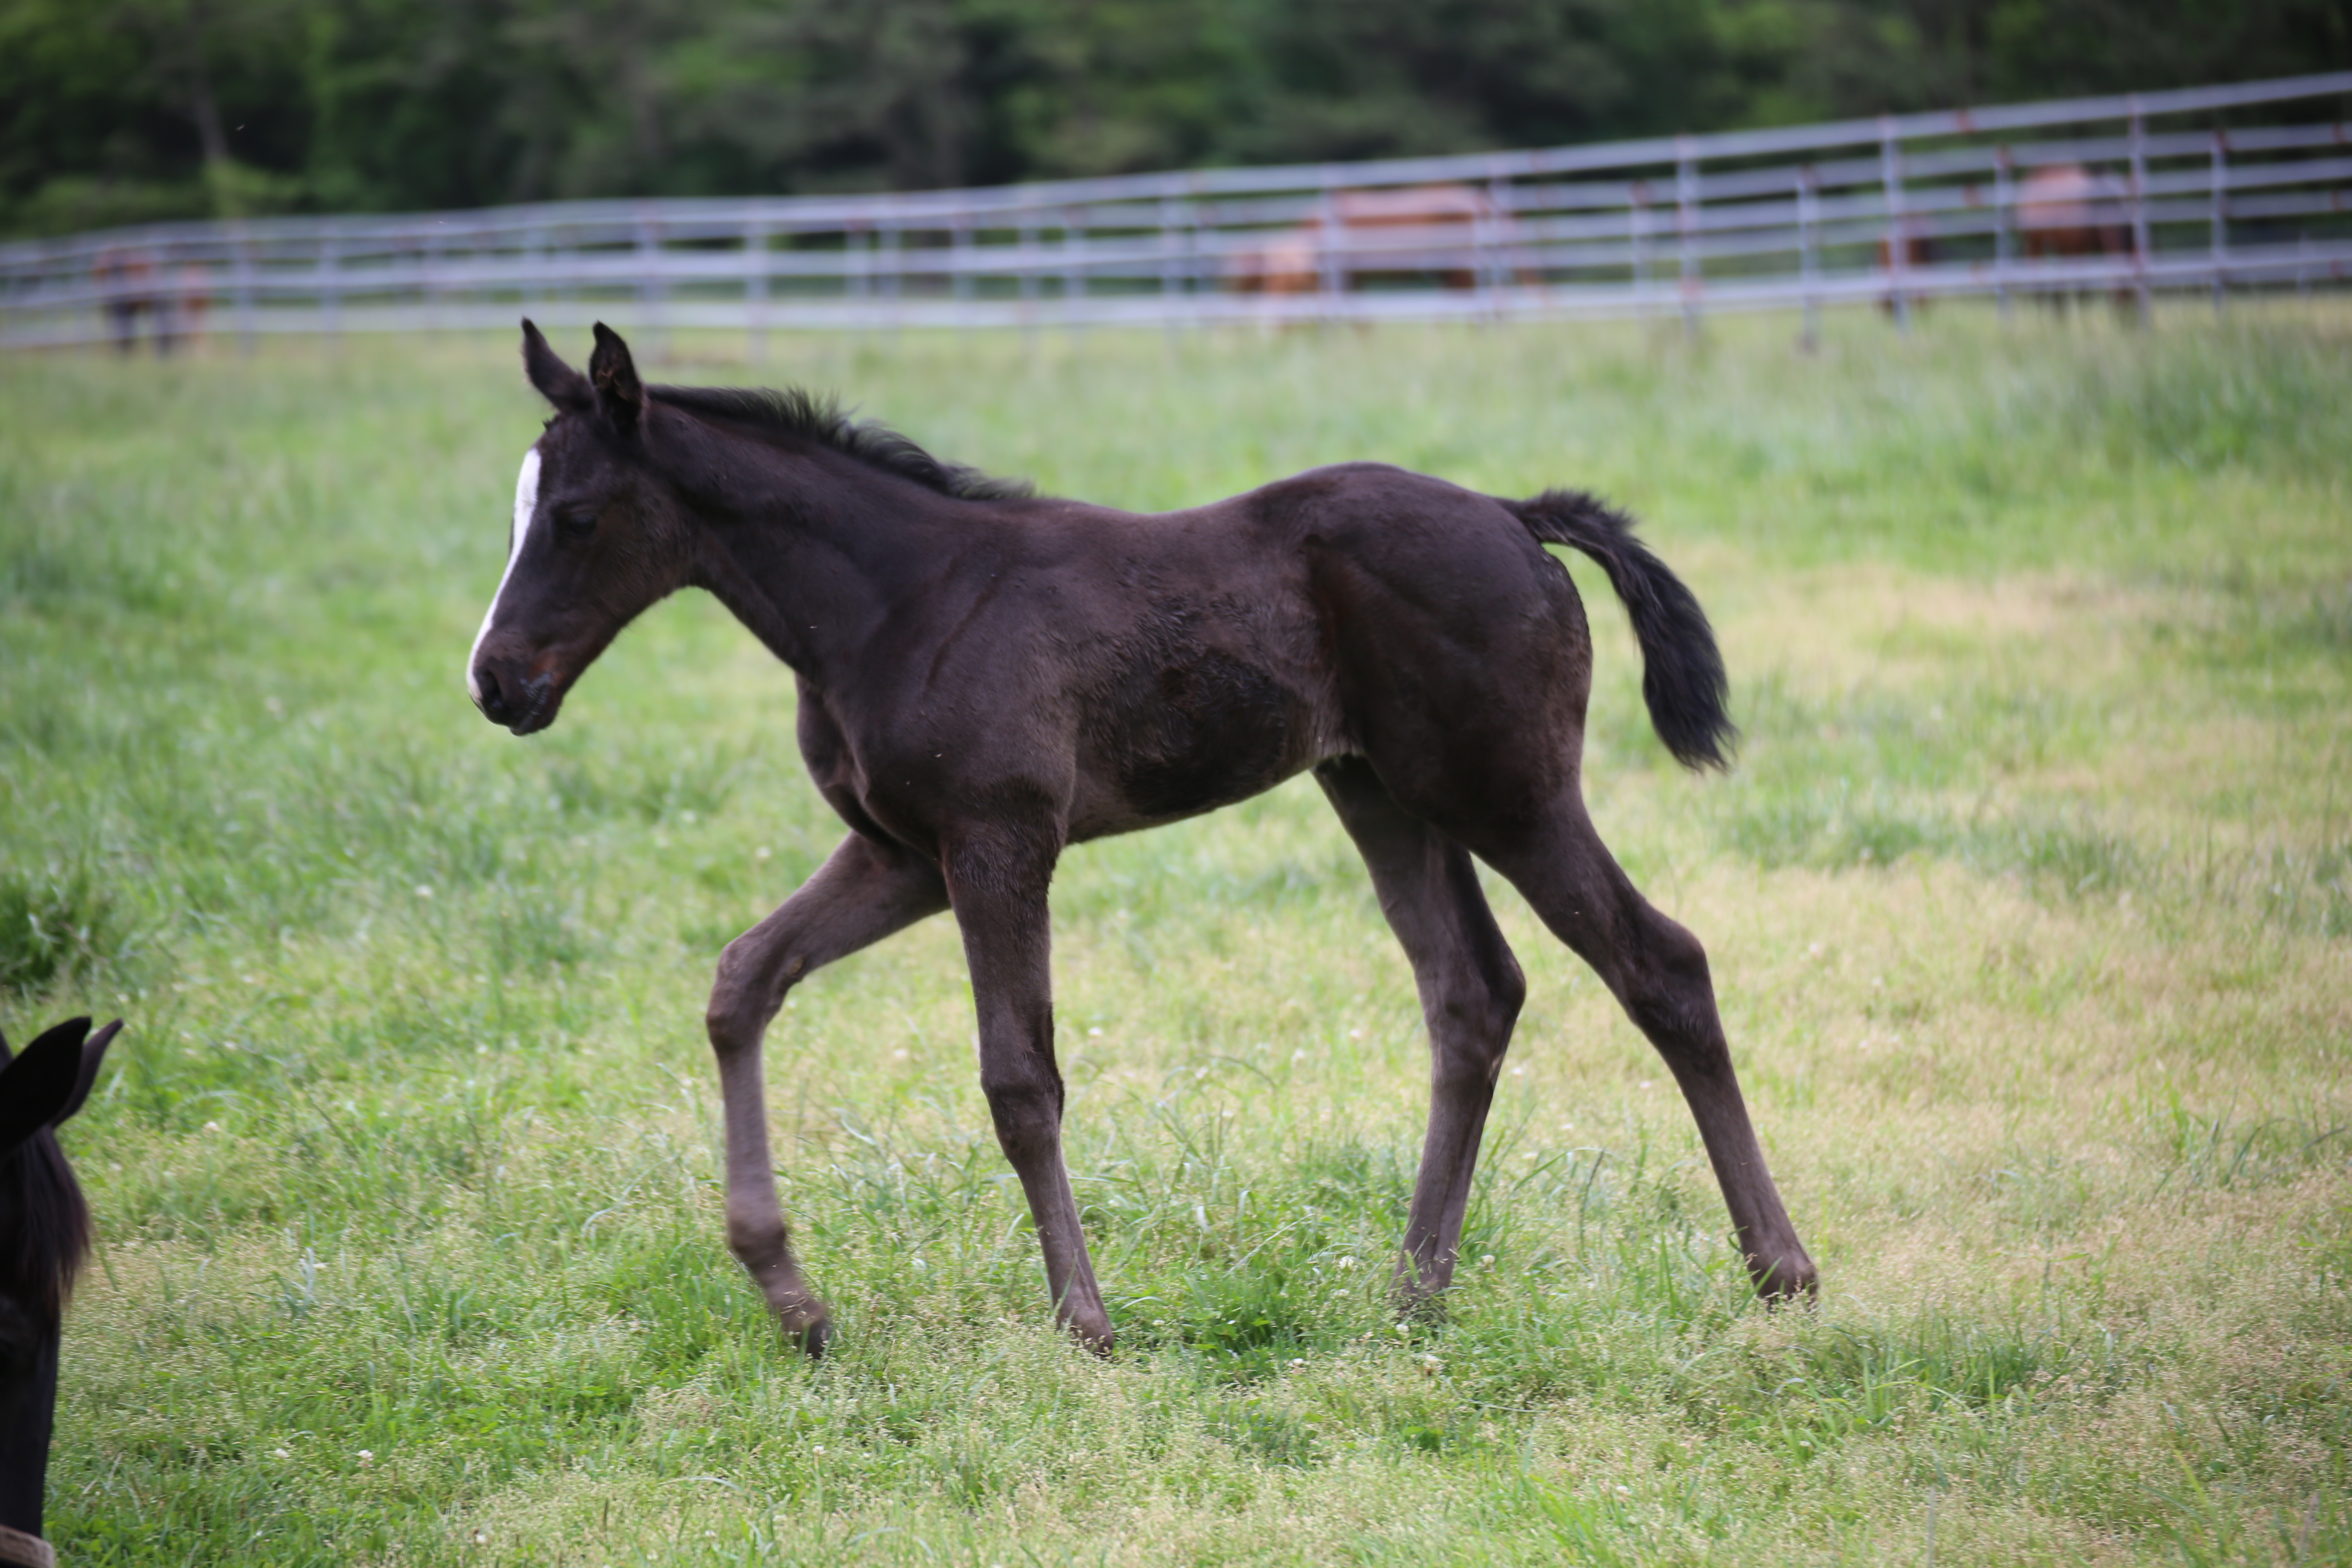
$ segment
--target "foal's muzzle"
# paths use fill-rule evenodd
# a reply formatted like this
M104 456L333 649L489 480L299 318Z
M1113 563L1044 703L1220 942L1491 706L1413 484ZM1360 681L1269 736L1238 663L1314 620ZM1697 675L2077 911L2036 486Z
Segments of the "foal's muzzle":
M484 660L474 667L472 684L476 704L487 719L522 736L542 729L552 716L553 680L546 675L527 678L510 668L502 675L493 661Z

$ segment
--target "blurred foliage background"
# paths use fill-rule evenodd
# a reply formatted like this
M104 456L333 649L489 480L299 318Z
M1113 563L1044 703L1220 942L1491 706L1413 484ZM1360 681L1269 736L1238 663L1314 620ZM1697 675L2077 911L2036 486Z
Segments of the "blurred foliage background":
M1185 166L1451 153L2289 74L2352 66L2352 0L0 0L0 233L36 234L162 218L296 210L399 210L551 198L916 188Z

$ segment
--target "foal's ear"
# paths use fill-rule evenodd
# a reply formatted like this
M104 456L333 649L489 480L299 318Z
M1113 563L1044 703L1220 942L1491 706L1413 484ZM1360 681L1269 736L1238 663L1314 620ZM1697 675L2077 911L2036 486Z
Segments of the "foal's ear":
M521 322L523 361L529 380L551 404L565 411L583 411L593 404L593 395L587 379L562 361L532 321L526 318Z
M108 1047L122 1027L123 1021L118 1018L90 1035L81 1047L79 1070L75 1088L61 1109L52 1119L50 1125L58 1126L73 1117L81 1108L89 1094Z
M53 1124L74 1098L83 1069L82 1047L91 1022L85 1016L65 1022L43 1033L0 1071L0 1155L12 1151L39 1131Z
M645 393L625 342L603 322L594 323L595 346L591 357L589 374L598 408L622 434L635 430L644 412Z

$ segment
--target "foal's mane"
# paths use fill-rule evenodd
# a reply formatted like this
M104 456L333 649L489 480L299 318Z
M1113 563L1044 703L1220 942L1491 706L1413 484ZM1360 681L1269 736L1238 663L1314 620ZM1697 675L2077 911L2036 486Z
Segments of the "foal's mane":
M833 396L796 388L775 390L654 385L646 390L655 400L683 410L721 419L772 439L809 441L823 445L875 468L917 482L950 498L981 500L1020 499L1034 493L1028 481L993 478L976 469L940 459L900 433L877 422L855 420Z

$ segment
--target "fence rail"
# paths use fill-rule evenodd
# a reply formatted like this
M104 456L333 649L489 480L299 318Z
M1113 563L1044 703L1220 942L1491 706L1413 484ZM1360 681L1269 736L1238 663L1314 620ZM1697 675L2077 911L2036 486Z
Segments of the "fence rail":
M2352 276L2352 71L2251 84L1564 148L1337 164L1196 171L967 190L844 196L583 202L432 214L287 217L165 225L0 246L0 347L175 340L199 333L399 331L508 324L523 312L548 322L735 330L1626 315L1801 307L1879 301L1899 320L1933 296L2116 293L2145 310L2154 291L2325 285Z

